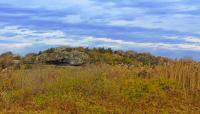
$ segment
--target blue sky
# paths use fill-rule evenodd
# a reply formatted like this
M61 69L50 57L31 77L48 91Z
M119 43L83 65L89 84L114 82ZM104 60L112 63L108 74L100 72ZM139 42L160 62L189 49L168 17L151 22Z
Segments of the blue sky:
M34 52L52 47L61 46L74 46L97 47L110 47L114 49L133 50L141 52L149 52L156 55L174 58L187 57L191 57L197 60L200 60L200 0L0 0L0 53L7 51L12 51L16 53L23 54Z

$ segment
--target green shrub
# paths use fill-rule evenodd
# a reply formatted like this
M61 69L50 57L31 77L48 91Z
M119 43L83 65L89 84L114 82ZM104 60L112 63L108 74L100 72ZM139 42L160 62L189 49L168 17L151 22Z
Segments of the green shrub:
M158 88L159 87L163 90L165 90L174 89L176 85L176 82L173 80L165 78L160 78L154 82L156 83L154 84L158 84Z
M7 96L9 100L9 102L16 102L18 100L23 100L25 93L26 92L22 89L17 89L19 90L14 90L7 92Z
M33 101L36 106L40 108L43 108L47 106L49 102L50 103L52 101L51 98L52 100L51 95L48 96L44 95L40 95L35 97L34 97Z
M147 97L153 95L157 95L161 96L164 92L165 94L165 90L171 89L175 87L175 85L174 81L167 79L162 78L156 79L147 79L138 78L134 79L130 79L126 80L125 85L124 91L125 95L132 99L135 99L143 97Z

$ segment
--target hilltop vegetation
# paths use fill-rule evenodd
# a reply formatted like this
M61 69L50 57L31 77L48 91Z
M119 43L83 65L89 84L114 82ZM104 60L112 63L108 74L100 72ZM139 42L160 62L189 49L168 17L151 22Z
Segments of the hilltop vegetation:
M40 52L40 54L45 53L53 53L56 51L60 50L67 52L72 52L76 51L84 53L88 55L89 57L88 62L91 63L97 64L100 63L104 63L112 65L121 64L133 65L137 66L152 65L156 65L161 64L168 59L160 57L156 57L148 53L139 53L132 51L124 51L116 50L114 51L110 48L91 48L93 49L87 48L81 48L83 47L75 48L70 48L60 47L58 48L52 48L47 50L43 52Z
M162 57L156 57L150 54L144 53L139 53L132 51L114 51L110 49L98 48L99 49L77 48L53 48L34 54L29 54L24 57L15 55L10 52L5 53L0 56L0 65L1 70L0 77L0 113L34 113L49 114L53 113L58 114L127 114L196 114L200 113L200 63L194 61L189 59L172 60Z
M16 56L11 53L12 52L7 52L1 55L0 59L10 59L8 60L0 60L1 65L2 64L6 64L3 62L7 61L18 60L23 64L23 63L28 64L32 64L36 63L36 64L40 63L45 64L51 64L62 65L60 64L69 65L73 65L77 66L82 65L87 63L92 64L108 64L112 65L125 64L131 66L153 66L163 64L168 61L170 61L169 59L162 57L157 57L152 55L148 53L139 53L132 51L124 51L116 50L114 51L110 48L91 48L93 49L80 47L76 48L63 47L59 47L57 48L51 48L47 50L39 52L40 53L32 53L28 54L24 57Z

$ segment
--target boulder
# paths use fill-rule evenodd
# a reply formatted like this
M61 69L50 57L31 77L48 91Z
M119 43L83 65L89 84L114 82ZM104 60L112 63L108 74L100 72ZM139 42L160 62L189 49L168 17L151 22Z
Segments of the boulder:
M70 51L72 52L67 51L63 48L58 48L60 49L54 48L56 49L51 49L51 51L47 51L40 54L36 57L36 62L48 64L63 65L68 65L77 66L82 65L88 62L89 58L89 57L86 53L77 51Z

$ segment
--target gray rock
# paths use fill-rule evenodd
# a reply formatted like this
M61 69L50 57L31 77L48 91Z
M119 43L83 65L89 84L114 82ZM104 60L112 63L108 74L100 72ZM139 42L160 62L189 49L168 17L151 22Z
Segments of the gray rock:
M56 48L52 49L49 51L43 52L39 55L36 58L36 62L41 63L49 64L64 65L68 65L77 66L82 65L88 62L89 58L89 57L86 53L77 51L72 51L70 52L65 50L65 48L61 47L63 48Z

